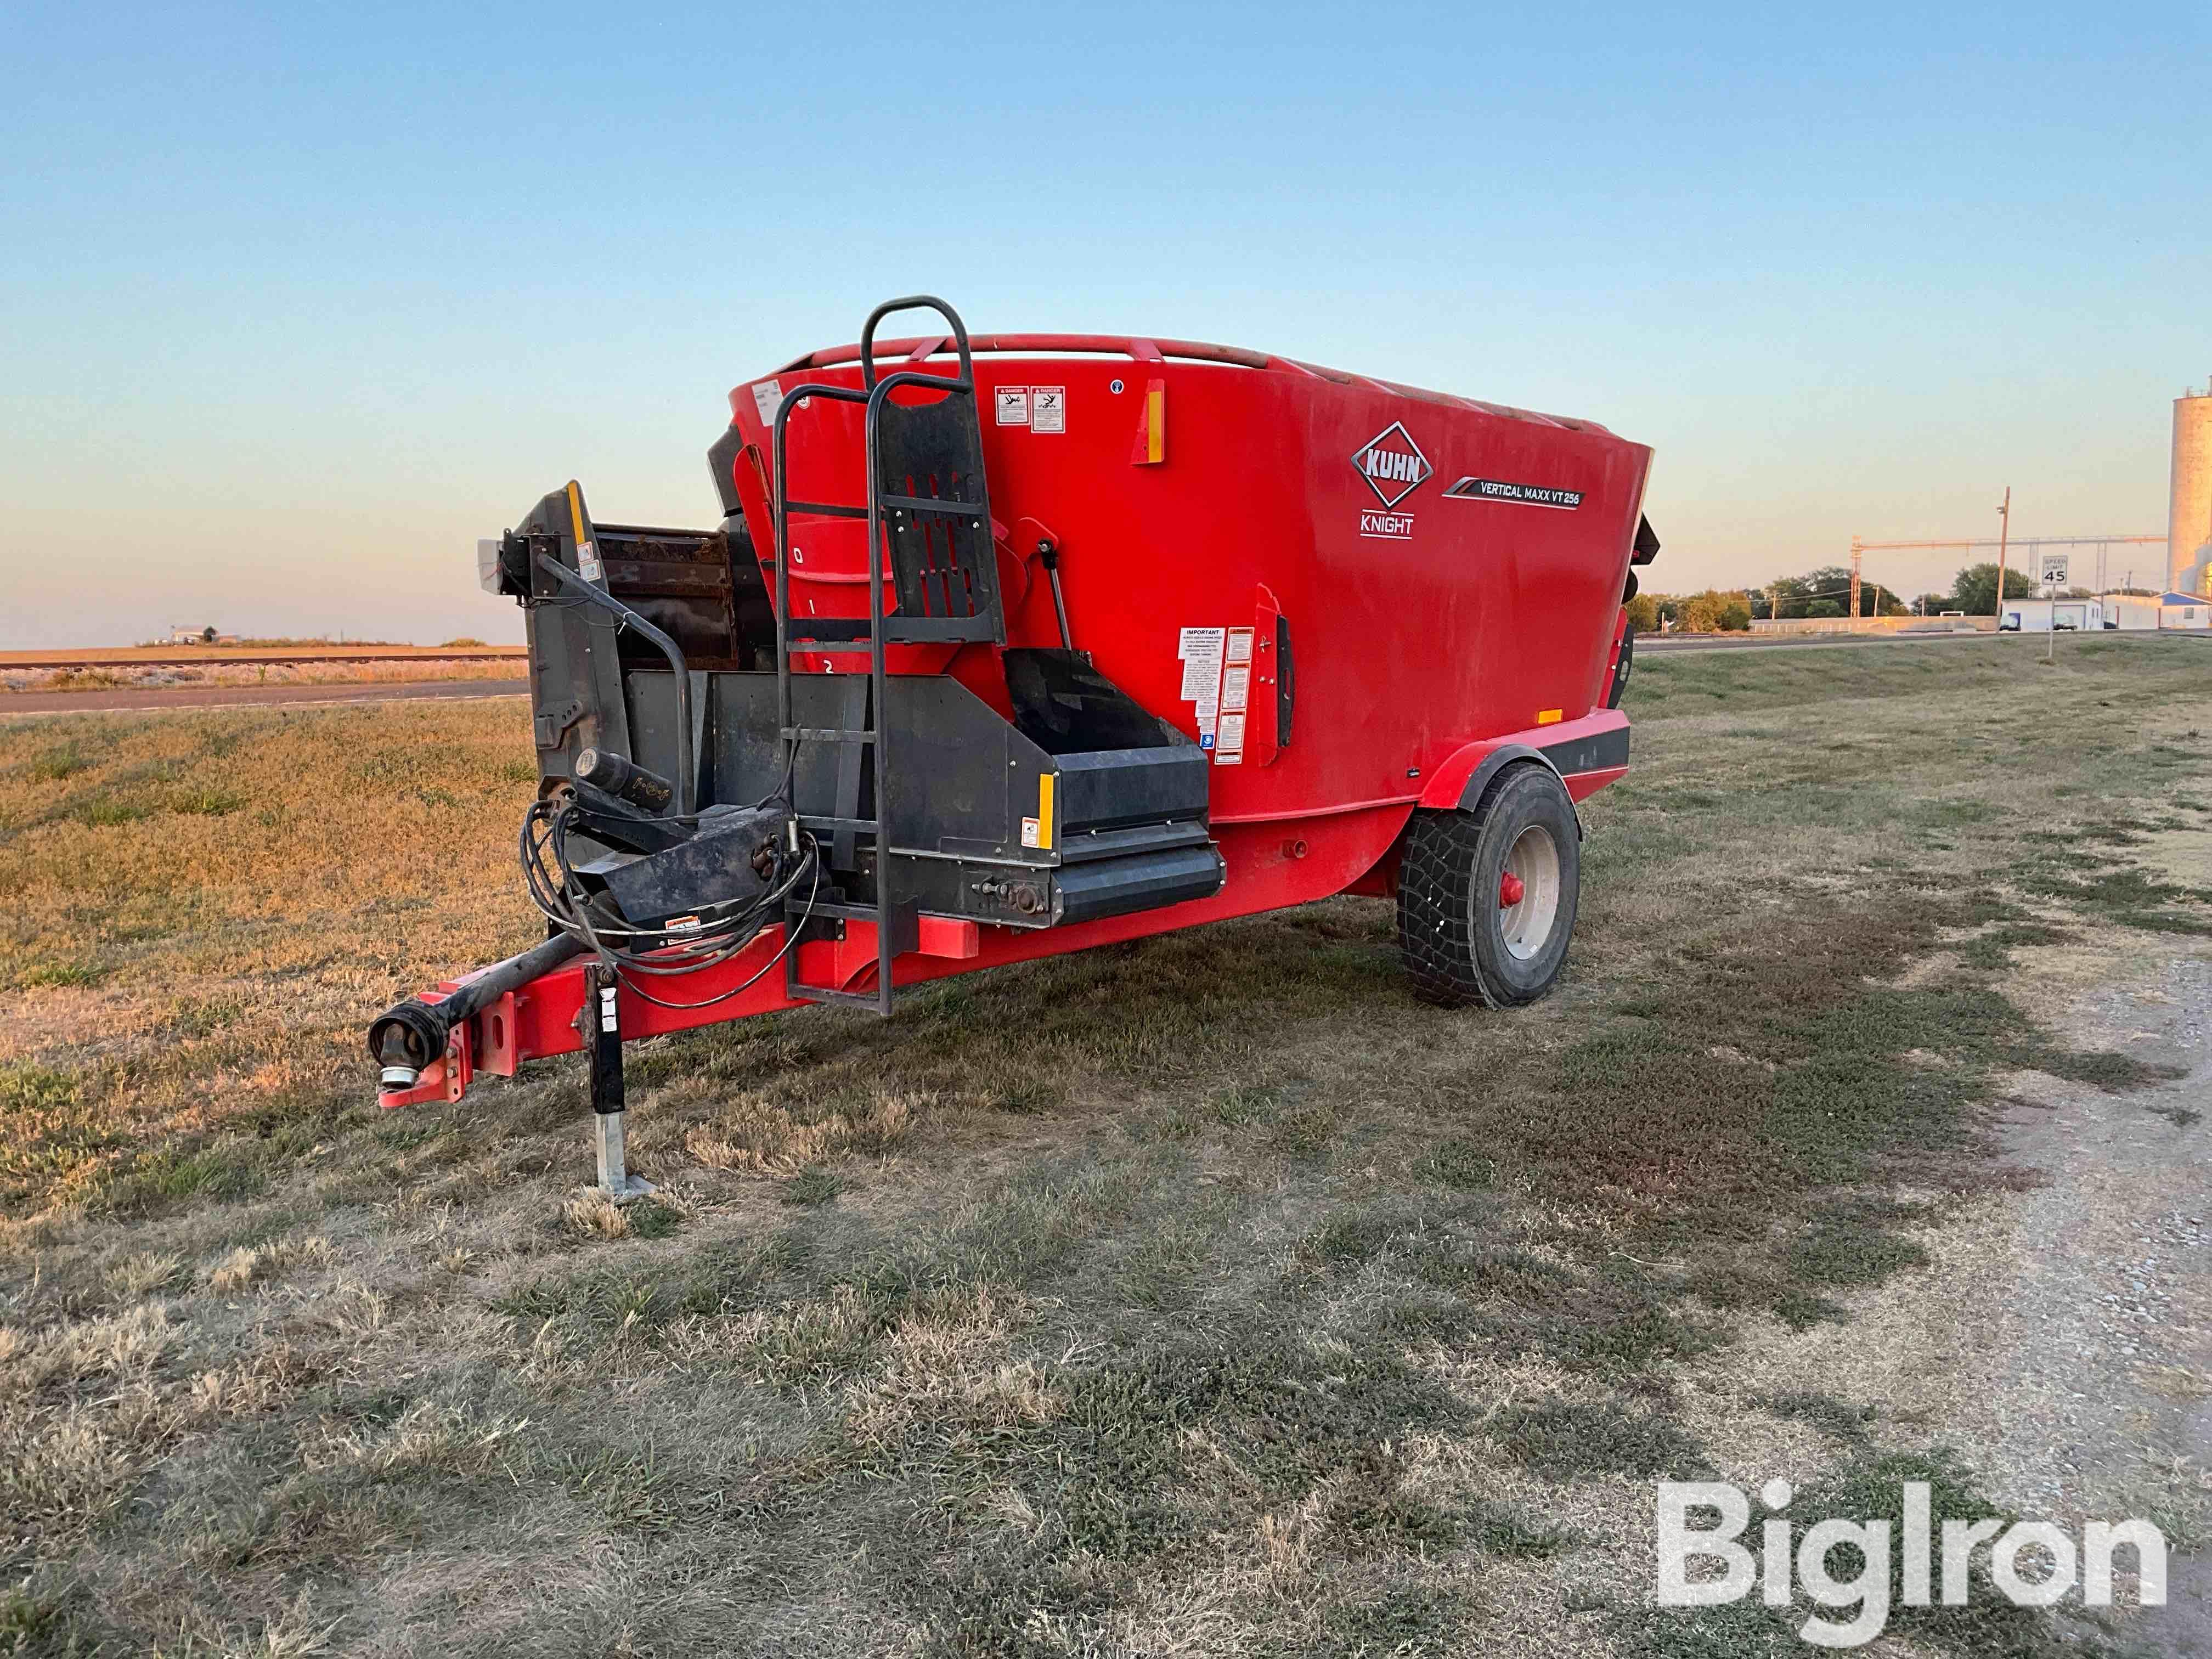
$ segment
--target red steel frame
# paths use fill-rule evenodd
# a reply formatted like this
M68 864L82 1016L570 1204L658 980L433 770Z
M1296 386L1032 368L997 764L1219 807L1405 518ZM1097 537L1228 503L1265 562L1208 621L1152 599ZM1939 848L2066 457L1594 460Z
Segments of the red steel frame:
M1608 764L1559 767L1576 801L1624 775L1626 716L1601 706L1620 645L1620 599L1650 454L1598 427L1202 343L1081 335L1016 334L972 337L982 410L996 387L1048 381L1066 390L1067 428L1052 438L983 427L995 508L1020 541L1047 526L1060 547L1077 642L1137 701L1196 736L1188 706L1175 700L1174 624L1291 621L1298 680L1295 744L1273 747L1272 714L1255 704L1249 763L1214 771L1212 825L1228 872L1219 895L1164 909L1031 932L925 916L919 951L897 958L894 981L908 984L1286 907L1336 893L1391 893L1398 842L1416 808L1457 808L1485 761L1503 748L1570 756L1591 738ZM454 1030L447 1056L385 1106L459 1098L478 1071L511 1076L524 1060L581 1049L582 960L526 985ZM761 972L784 946L779 925L722 966L653 985L673 1009L621 991L617 1008L626 1041L792 1008L781 972ZM816 500L848 500L859 479L857 421L840 405L816 399L811 454L793 433L793 490ZM1365 441L1395 423L1412 434L1431 471L1392 510L1412 526L1395 540L1366 533L1378 500L1350 459ZM781 556L765 507L763 402L750 382L732 392L732 423L747 441L733 479L763 561ZM798 947L805 982L862 990L877 971L872 926L855 920L837 938ZM816 527L802 552L824 614L839 614L866 581L866 547ZM1577 512L1440 498L1459 474L1580 492ZM1058 643L1046 586L1024 568L1006 597L1010 644ZM778 370L785 390L805 379L858 385L857 345L817 351ZM1005 710L991 647L908 666L947 671ZM948 343L925 337L876 344L878 364L927 360ZM1002 568L1027 557L1027 544L1002 548ZM758 981L726 1000L710 999L757 975Z
M1217 838L1231 873L1220 895L1171 908L1047 930L983 929L972 921L923 916L919 951L899 957L896 983L906 985L1293 906L1335 891L1388 896L1395 878L1388 863L1412 811L1425 799L1456 804L1458 789L1490 752L1627 727L1618 711L1599 710L1584 720L1469 745L1438 772L1430 791L1296 821L1215 822ZM415 1088L380 1097L386 1109L461 1097L479 1072L512 1078L524 1061L582 1049L583 962L579 960L526 985L454 1030L445 1060L423 1070ZM783 947L784 928L775 925L726 964L663 983L673 987L659 1004L618 990L619 1020L624 1041L665 1035L808 1005L784 995L781 974L761 972ZM801 977L808 982L861 990L876 970L873 925L852 921L842 939L800 945ZM1567 775L1563 781L1577 802L1626 774L1626 766ZM757 982L732 998L685 1010L662 1006L679 1000L702 1004L757 974ZM465 979L442 983L441 994L458 990Z

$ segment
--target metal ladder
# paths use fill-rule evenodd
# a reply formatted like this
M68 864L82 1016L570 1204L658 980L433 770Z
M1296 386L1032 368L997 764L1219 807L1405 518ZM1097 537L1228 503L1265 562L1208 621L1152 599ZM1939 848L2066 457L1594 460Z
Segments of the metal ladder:
M789 781L796 828L828 839L833 868L851 869L862 836L873 842L875 901L787 899L786 927L810 927L814 921L867 921L876 927L876 984L872 993L807 983L800 978L798 946L785 953L785 993L795 1000L857 1003L886 1015L891 1011L893 958L919 945L919 908L897 879L905 860L892 851L890 827L896 772L886 737L886 712L896 682L886 672L889 644L1006 642L969 336L959 316L942 300L919 295L885 302L870 313L860 338L861 388L811 383L794 387L781 398L773 426L777 697L780 775ZM869 568L867 618L793 618L790 601L789 525L793 516L866 520ZM786 430L793 410L811 398L865 405L866 506L788 499ZM957 378L906 369L878 377L873 338L884 318L912 308L933 310L949 324L960 362ZM866 653L870 665L862 696L847 674L842 725L809 728L796 723L791 663L795 654ZM842 744L835 816L797 811L796 750L804 742ZM863 750L872 763L872 816L861 816L859 801ZM891 393L908 387L941 394L927 403L892 403ZM896 611L885 607L885 562L889 561Z

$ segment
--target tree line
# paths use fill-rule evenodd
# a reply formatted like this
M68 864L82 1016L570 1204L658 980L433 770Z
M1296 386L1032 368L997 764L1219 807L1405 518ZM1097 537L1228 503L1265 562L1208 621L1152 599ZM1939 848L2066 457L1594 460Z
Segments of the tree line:
M1843 618L1850 613L1850 572L1846 566L1827 566L1799 575L1778 577L1761 587L1732 591L1711 589L1692 594L1636 593L1627 603L1631 624L1639 632L1656 632L1662 626L1685 632L1744 631L1756 620ZM1899 591L1872 578L1862 578L1857 615L1866 617L1960 613L1968 616L1995 616L1997 609L1998 568L1993 562L1971 565L1958 571L1948 592L1923 593L1908 601ZM2003 593L2006 600L2037 597L2040 586L2018 568L2008 566L2003 574ZM2090 597L2090 590L2076 587L2067 590L2067 597Z

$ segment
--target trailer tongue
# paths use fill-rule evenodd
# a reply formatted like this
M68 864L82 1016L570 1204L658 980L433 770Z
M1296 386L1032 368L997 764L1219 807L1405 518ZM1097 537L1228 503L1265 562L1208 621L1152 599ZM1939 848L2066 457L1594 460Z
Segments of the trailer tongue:
M732 422L709 454L724 519L712 532L595 524L573 482L478 552L481 580L525 607L540 786L519 839L526 889L549 925L546 944L391 1009L369 1031L386 1107L459 1097L479 1070L510 1076L529 1058L591 1048L603 1186L623 1194L621 1042L811 1002L854 1002L888 1014L898 985L1350 892L1395 898L1415 990L1435 1001L1510 1006L1544 994L1564 964L1579 881L1578 800L1626 769L1625 593L1658 546L1639 514L1650 453L1594 427L1196 343L1056 336L969 337L949 306L922 297L879 307L854 347L814 354L731 393ZM878 343L882 319L913 308L935 313L942 335Z

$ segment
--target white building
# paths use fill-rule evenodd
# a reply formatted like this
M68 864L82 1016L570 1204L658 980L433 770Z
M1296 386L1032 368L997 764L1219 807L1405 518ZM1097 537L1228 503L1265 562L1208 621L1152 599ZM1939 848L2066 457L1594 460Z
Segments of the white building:
M2160 602L2158 596L2137 594L2108 594L2102 597L2106 626L2130 631L2149 631L2160 627Z
M2033 633L2100 630L2107 625L2104 602L2097 599L2016 599L2005 602L1998 619L1998 631Z
M2160 627L2166 629L2212 629L2212 598L2177 592L2167 592L2160 596Z
M2100 596L2106 628L2132 631L2148 631L2162 629L2212 629L2212 599L2175 592L2155 595L2113 593Z

